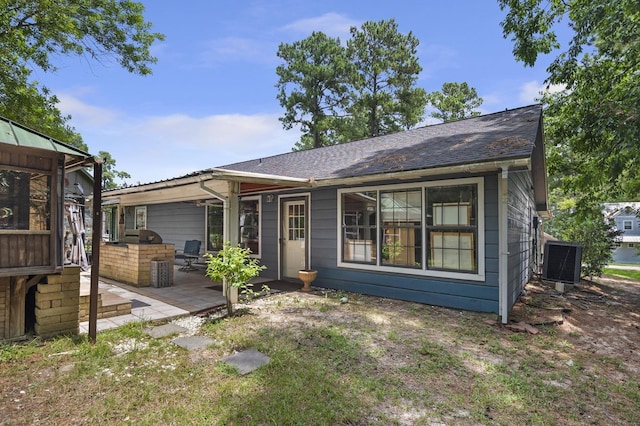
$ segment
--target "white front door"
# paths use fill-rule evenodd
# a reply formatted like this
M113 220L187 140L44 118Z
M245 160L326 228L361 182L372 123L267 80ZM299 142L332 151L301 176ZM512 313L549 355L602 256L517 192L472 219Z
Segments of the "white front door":
M306 269L306 255L307 251L306 242L306 204L304 200L296 200L294 201L285 201L282 205L282 264L283 278L298 278L298 270Z

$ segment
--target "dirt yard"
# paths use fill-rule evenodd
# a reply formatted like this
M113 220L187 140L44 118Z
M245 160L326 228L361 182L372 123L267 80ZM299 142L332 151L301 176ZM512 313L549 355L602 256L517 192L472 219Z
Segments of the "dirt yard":
M179 351L169 341L150 338L134 328L105 335L97 347L78 346L67 340L25 344L24 350L6 350L0 372L0 424L200 424L205 417L212 424L475 425L520 425L543 424L568 425L638 425L640 416L640 282L606 277L565 287L563 293L556 290L555 283L531 282L513 310L509 325L500 324L495 314L478 313L322 289L306 292L282 292L237 306L242 314L232 319L212 320L196 332L222 342L201 351ZM218 360L236 350L254 346L272 358L271 366L242 378L221 368ZM133 341L136 349L121 355L107 349ZM318 392L319 404L314 399L300 400L308 392ZM233 390L233 399L219 389L223 384ZM328 415L322 410L327 402L334 403ZM159 370L157 365L173 366L171 370Z
M634 281L603 276L592 281L583 281L575 285L566 285L564 293L560 294L552 283L533 282L526 286L527 295L523 296L514 308L512 315L512 321L521 321L533 325L551 325L558 329L558 334L569 340L582 351L615 358L624 363L628 370L637 374L640 370L640 284ZM618 374L601 370L601 374L608 375L613 379Z

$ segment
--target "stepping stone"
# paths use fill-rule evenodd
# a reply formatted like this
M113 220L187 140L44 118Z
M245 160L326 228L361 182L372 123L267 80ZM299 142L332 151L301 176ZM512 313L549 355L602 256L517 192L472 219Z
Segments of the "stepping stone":
M182 333L187 331L187 329L183 327L173 324L169 323L163 325L145 329L144 332L151 336L151 337L158 338L164 337L169 335Z
M188 337L180 337L173 340L172 343L188 350L202 349L217 342L212 339L206 337L200 336L190 336Z
M249 350L242 351L221 359L221 361L233 366L239 370L240 375L245 375L258 368L269 363L270 359L269 357L254 349L247 349Z

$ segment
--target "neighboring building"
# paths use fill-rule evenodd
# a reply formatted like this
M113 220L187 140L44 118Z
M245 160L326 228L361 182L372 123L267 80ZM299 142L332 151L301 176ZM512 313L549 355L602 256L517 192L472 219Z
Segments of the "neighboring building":
M458 121L450 122L323 148L288 153L195 172L182 177L102 193L110 235L145 228L157 232L164 241L182 249L186 240L202 240L203 251L218 251L223 241L239 242L252 250L266 267L262 277L295 280L299 269L313 269L319 271L314 285L455 308L498 313L504 321L538 263L541 237L538 218L547 214L547 189L541 105L535 105Z
M604 203L604 210L605 218L614 220L616 229L622 232L621 236L617 237L616 242L616 246L612 253L613 259L613 263L626 264L636 264L640 263L640 258L638 250L640 247L640 218L637 216L640 211L640 202L622 202L618 203Z
M65 267L63 244L64 178L66 172L93 164L93 158L88 154L0 117L0 340L21 338L29 331L41 336L78 332L79 294L79 267Z

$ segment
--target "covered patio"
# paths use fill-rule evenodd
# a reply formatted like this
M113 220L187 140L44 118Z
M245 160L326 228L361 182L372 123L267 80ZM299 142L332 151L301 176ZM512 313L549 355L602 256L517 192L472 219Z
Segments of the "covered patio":
M122 306L129 305L130 309L97 320L97 332L121 326L130 322L143 321L166 320L181 316L203 314L226 306L226 302L222 292L222 284L213 282L205 275L206 265L202 263L195 264L195 270L189 271L180 270L183 265L180 259L173 265L174 277L173 285L166 287L139 287L102 277L99 278L99 291L102 304L109 304L115 306ZM251 281L256 291L264 284L268 285L272 292L286 292L299 290L303 284L278 281L259 277ZM84 288L88 291L91 271L81 272L81 296ZM80 321L80 333L88 333L88 321Z

